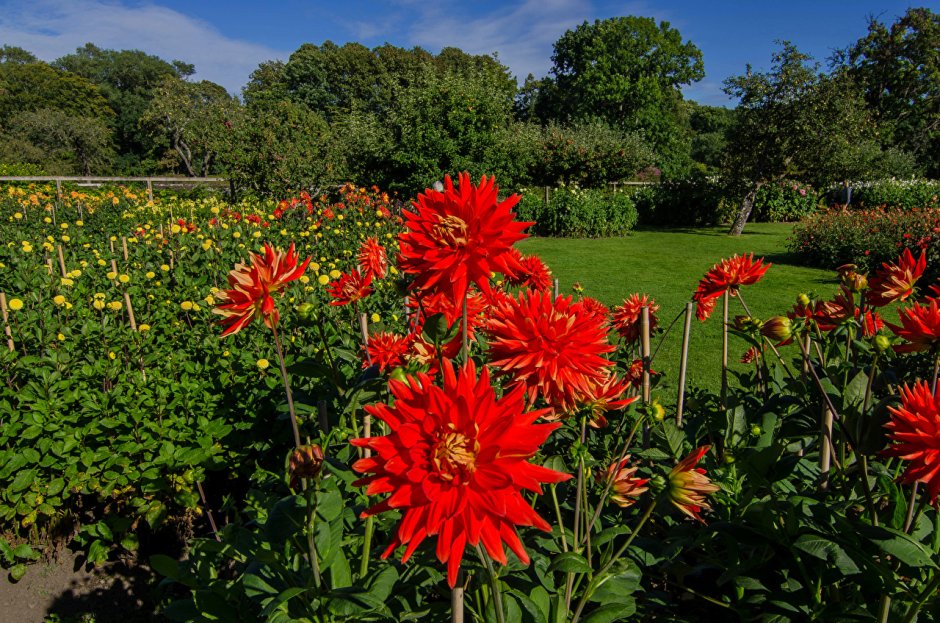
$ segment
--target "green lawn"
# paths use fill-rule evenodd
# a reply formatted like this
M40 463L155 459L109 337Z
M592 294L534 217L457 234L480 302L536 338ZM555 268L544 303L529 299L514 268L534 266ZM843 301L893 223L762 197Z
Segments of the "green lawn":
M798 266L786 249L786 240L792 228L789 224L748 224L744 235L737 238L726 236L726 228L716 228L639 231L628 237L596 240L580 239L533 238L522 241L519 246L524 253L537 254L547 263L559 280L562 293L571 293L571 285L578 281L584 286L586 295L592 296L611 306L618 304L632 292L647 293L660 305L660 326L664 328L682 311L704 273L717 261L734 254L752 252L773 264L762 281L743 290L744 298L754 315L762 319L788 311L799 292L816 292L825 297L831 296L837 288L834 272ZM693 318L688 384L717 388L720 382L721 331L719 302L714 315L704 324ZM666 338L653 363L653 369L664 373L660 394L663 401L674 402L680 355L682 323L681 318ZM728 358L735 363L747 348L742 341L732 336ZM744 313L738 301L732 299L730 316ZM653 342L654 351L662 338L658 335Z

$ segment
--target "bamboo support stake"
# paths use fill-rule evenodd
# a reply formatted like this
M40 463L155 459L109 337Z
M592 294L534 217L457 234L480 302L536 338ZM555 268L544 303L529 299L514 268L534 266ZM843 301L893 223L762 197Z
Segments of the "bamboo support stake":
M648 305L641 308L641 353L643 370L642 377L642 398L644 405L649 405L650 401L650 313ZM644 448L648 448L650 440L650 427L648 423L644 423L643 438Z
M832 446L833 414L827 405L823 405L822 409L819 466L820 464L821 480L819 487L820 491L826 491L829 487L829 475L832 457Z
M67 273L64 260L63 251L61 245L57 245L57 250L58 260L60 268L62 278L65 278Z
M129 294L126 290L124 293L124 298L125 304L127 308L129 321L132 331L136 332L138 331L133 308Z
M560 293L560 286L559 279L555 278L553 282L553 298L557 299Z
M125 236L121 237L124 261L127 262L128 260L128 254L127 241Z
M452 590L451 606L452 610L451 623L464 623L464 592L465 572L461 568L458 572L457 582Z
M110 238L109 239L110 251L112 255L115 253L114 244L114 240Z
M111 266L112 272L116 273L118 272L117 267L116 260L112 259L111 260Z
M7 338L7 345L10 352L14 352L14 342L13 342L11 329L9 324L7 304L5 293L0 292L0 312L2 312L2 318L4 325L4 331Z
M676 426L681 427L684 409L684 400L690 336L691 322L694 311L695 304L692 302L688 302L686 308L682 344L678 385L678 391L676 421Z
M149 202L153 202L153 195L152 182L149 178L147 181L147 192L148 200Z
M53 266L52 259L47 257L46 259L46 263L47 269L49 275L52 275L54 271Z

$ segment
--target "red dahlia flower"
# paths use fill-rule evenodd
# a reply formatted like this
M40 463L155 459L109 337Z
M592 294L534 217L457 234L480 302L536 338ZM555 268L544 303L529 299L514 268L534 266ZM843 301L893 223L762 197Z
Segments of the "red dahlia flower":
M447 294L440 292L429 294L420 292L414 292L408 301L408 307L418 312L413 317L415 318L414 331L419 333L422 331L424 320L436 314L443 314L449 327L454 326L457 322L462 322L463 308L463 299L453 300ZM472 289L467 293L468 338L473 339L475 335L475 329L484 322L483 313L487 306L484 296L478 291Z
M658 325L658 320L655 315L659 307L652 298L645 294L633 294L624 300L622 305L615 307L613 311L613 325L622 338L628 343L634 342L640 338L641 326L641 309L649 306L649 321L651 334Z
M771 264L763 265L763 257L755 261L752 253L741 256L736 255L729 259L723 259L709 270L700 282L696 291L693 295L693 299L697 304L697 317L703 321L707 319L714 308L715 300L727 291L734 297L741 285L752 285L761 279Z
M869 289L866 294L866 301L873 306L883 306L895 301L907 299L913 292L914 286L926 269L926 253L922 251L919 258L915 260L909 249L905 249L901 256L893 263L884 263L870 280Z
M387 273L388 265L386 252L383 246L379 244L376 237L368 237L360 246L357 258L361 272L365 274L370 274L379 279L384 279Z
M310 256L299 265L293 242L286 253L276 250L265 242L262 254L250 253L248 264L237 264L227 277L230 288L217 294L218 304L212 311L223 317L218 323L225 327L222 337L236 333L252 322L254 318L260 316L268 327L273 327L279 320L279 313L274 302L273 295L283 290L288 283L301 277L310 262Z
M609 322L610 312L609 308L599 301L591 297L584 297L572 305L572 308L580 311L595 318L600 322L606 325Z
M590 409L590 415L589 424L594 428L602 428L607 426L606 412L623 409L638 399L638 396L623 398L624 393L630 388L630 384L610 373L605 379L593 382L589 391L580 398L580 403Z
M331 306L342 306L357 302L372 293L371 283L372 281L372 272L363 274L358 268L356 270L349 273L343 273L339 279L330 283L327 288L329 294L333 299L330 303Z
M668 495L671 501L681 512L698 521L704 523L700 515L701 510L711 510L705 496L721 489L709 480L704 469L695 467L711 446L707 445L693 451L673 468L668 477Z
M885 455L899 458L909 462L899 481L903 483L925 483L931 503L935 503L940 487L940 400L931 391L927 382L922 381L911 387L905 385L901 390L901 406L889 408L891 419L885 426L889 431L888 436L895 443L884 451Z
M533 223L515 221L512 207L520 200L516 194L499 203L494 178L483 177L478 186L472 184L468 173L460 173L459 188L455 189L449 176L445 176L445 189L442 193L428 188L414 203L414 212L404 211L406 231L400 235L400 266L403 271L414 276L413 287L428 292L438 291L447 293L453 301L462 301L470 285L475 283L484 293L490 289L489 281L492 273L512 274L521 268L509 252L515 242L528 236L521 232Z
M937 349L940 345L940 311L937 299L928 299L925 304L915 303L909 308L898 309L901 326L888 323L889 328L898 336L908 341L910 343L893 346L896 352L912 352Z
M369 336L368 344L366 348L373 365L377 365L382 372L405 365L406 356L410 349L413 338L409 336L400 336L393 333L380 332ZM364 362L363 367L367 367L368 363Z
M604 356L615 349L607 341L607 332L603 322L587 312L578 304L572 304L571 297L559 297L553 300L550 294L526 290L494 310L486 327L489 338L489 349L491 364L500 374L512 377L512 385L525 387L530 405L540 396L552 407L564 413L575 409L580 396L589 394L596 382L605 380L612 365Z
M553 287L552 273L540 258L536 256L524 256L514 248L509 252L518 262L520 268L511 273L506 275L506 282L512 286L518 286L540 291L551 291Z
M645 486L650 479L637 478L633 476L637 470L637 466L626 468L631 456L627 455L622 461L610 465L605 472L598 472L596 478L599 484L604 484L608 478L612 480L612 491L610 499L619 506L626 508L634 504L641 494L649 489Z
M354 446L371 448L375 455L357 461L352 468L368 475L355 484L367 486L367 495L392 494L364 512L364 517L395 509L403 513L394 538L381 557L386 558L400 545L404 545L403 563L407 560L426 537L437 536L436 558L447 564L449 585L453 588L466 545L482 545L494 560L507 564L503 542L526 564L530 561L514 527L530 525L548 532L552 527L535 512L522 494L523 489L541 494L541 484L568 481L570 475L529 463L543 442L560 424L533 424L545 411L525 412L522 386L497 399L485 367L478 378L472 360L455 373L450 361L443 362L443 388L433 385L431 378L421 373L407 382L391 381L389 385L395 404L366 406L366 411L385 422L391 430L387 436L352 440Z

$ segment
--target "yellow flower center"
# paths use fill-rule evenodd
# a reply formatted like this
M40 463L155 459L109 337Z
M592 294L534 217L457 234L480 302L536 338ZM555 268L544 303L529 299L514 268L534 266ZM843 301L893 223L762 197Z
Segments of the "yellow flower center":
M468 227L467 223L458 217L453 215L443 216L437 215L439 223L433 227L433 236L440 242L446 245L455 247L467 245L467 241Z
M457 431L451 423L441 437L433 451L432 461L442 479L452 481L459 478L459 482L466 484L469 477L474 473L476 468L475 464L476 456L479 451L479 442Z

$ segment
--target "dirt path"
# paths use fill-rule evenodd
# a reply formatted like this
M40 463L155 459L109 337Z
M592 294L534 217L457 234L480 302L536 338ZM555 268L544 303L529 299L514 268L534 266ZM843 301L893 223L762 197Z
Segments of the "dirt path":
M56 561L32 565L25 576L17 583L11 583L6 572L0 578L0 623L42 623L48 620L65 623L145 623L166 622L164 618L153 615L149 598L152 575L145 567L131 567L119 561L89 572L79 562L75 554L66 550Z

